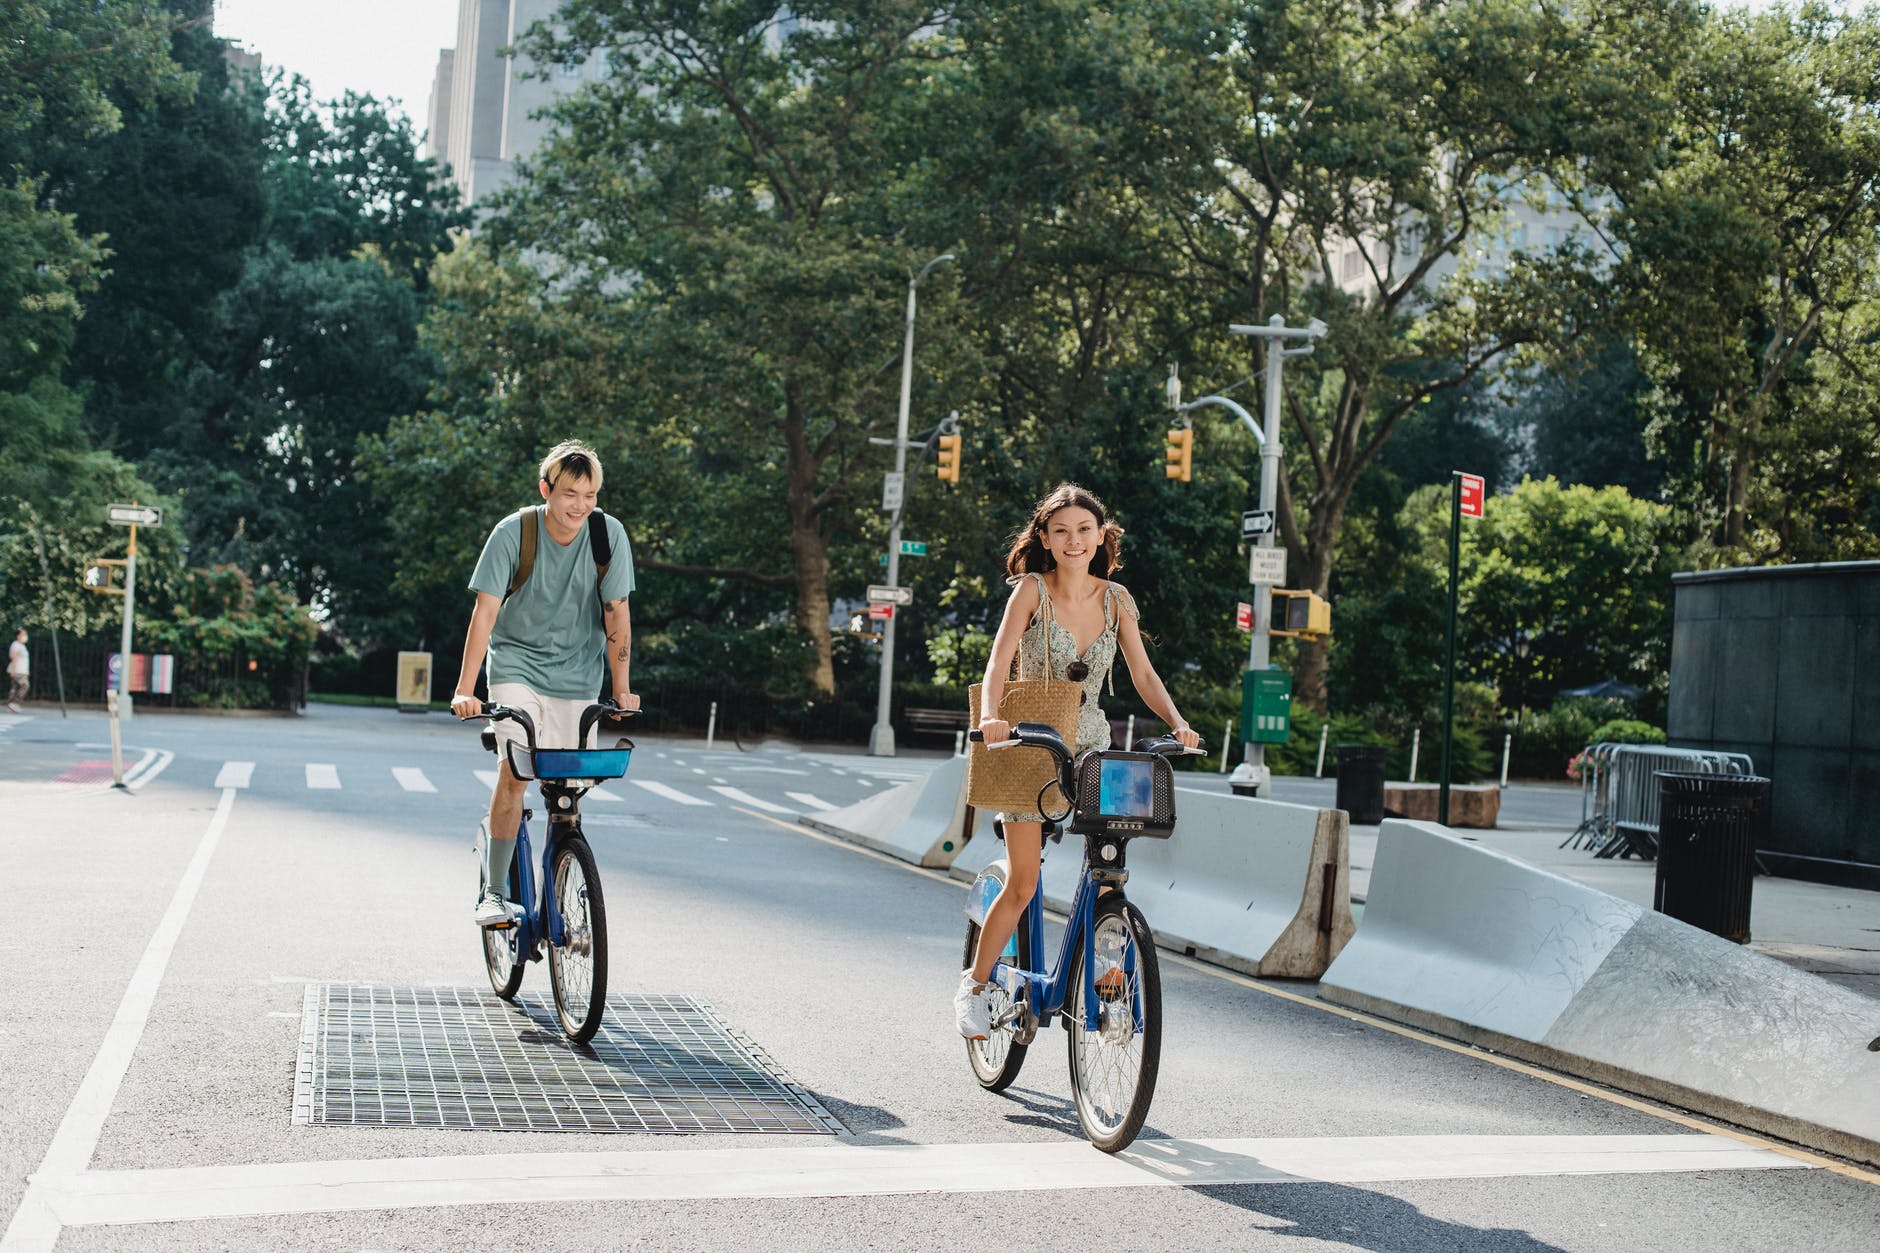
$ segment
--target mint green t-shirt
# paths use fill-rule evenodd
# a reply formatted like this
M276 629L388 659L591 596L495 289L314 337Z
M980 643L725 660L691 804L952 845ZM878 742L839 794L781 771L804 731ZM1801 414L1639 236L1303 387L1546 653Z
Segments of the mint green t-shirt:
M606 673L604 620L600 601L628 597L636 587L632 554L623 525L610 515L605 520L612 550L608 570L597 597L595 563L586 524L569 544L558 544L551 536L537 506L537 550L530 577L499 610L489 643L488 683L518 682L542 696L589 701L599 693ZM519 559L521 534L520 510L499 521L488 538L468 586L501 598L507 590Z

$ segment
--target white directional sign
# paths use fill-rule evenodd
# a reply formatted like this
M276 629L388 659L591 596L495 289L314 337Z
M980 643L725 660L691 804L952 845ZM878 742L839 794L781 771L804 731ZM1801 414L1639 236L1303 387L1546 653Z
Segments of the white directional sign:
M889 472L884 477L882 503L882 510L892 512L901 508L904 500L905 482L905 474L898 472Z
M1251 510L1243 512L1241 522L1241 538L1246 539L1254 539L1274 532L1276 521L1275 510Z
M156 527L161 525L161 510L156 507L121 504L110 504L107 508L107 517L109 522L119 525Z
M872 604L880 604L911 605L913 597L911 588L877 585L870 585L867 590L867 600Z
M1255 584L1284 585L1286 578L1288 549L1281 547L1265 548L1256 546L1250 550L1249 582Z

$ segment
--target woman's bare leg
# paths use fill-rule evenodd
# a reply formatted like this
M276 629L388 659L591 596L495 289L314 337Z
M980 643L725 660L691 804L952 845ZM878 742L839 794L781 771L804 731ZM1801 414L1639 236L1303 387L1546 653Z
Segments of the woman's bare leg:
M1004 826L1006 852L1009 869L1008 880L988 911L980 932L972 969L975 983L987 983L998 959L1036 889L1040 872L1042 825L1037 822L1007 822Z

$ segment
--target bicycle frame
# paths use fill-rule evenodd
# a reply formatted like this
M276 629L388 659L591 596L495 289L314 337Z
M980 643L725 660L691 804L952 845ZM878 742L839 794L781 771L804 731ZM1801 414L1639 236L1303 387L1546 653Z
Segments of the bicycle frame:
M512 958L516 961L532 960L539 956L540 943L545 937L555 946L563 943L561 912L556 906L552 869L558 827L568 826L579 832L578 789L553 788L555 793L572 792L575 802L564 816L554 814L554 797L548 785L543 790L551 811L545 822L544 847L540 863L540 888L533 860L527 810L519 824L514 859L516 901L521 911L521 920L506 933L512 940Z
M1121 895L1121 881L1101 882L1093 870L1086 852L1057 958L1048 971L1023 969L1001 958L995 965L991 979L1015 993L1020 985L1030 990L1026 1001L1031 1016L1039 1026L1058 1016L1069 998L1069 968L1073 944L1081 946L1079 970L1083 984L1084 1030L1098 1031L1100 1011L1095 982L1094 957L1094 917L1097 902L1106 888ZM1018 924L1026 928L1032 955L1044 953L1044 907L1042 874ZM1141 1000L1132 997L1132 1019L1135 1030L1143 1028ZM1126 960L1125 977L1133 977L1133 952ZM1105 870L1106 880L1118 872Z

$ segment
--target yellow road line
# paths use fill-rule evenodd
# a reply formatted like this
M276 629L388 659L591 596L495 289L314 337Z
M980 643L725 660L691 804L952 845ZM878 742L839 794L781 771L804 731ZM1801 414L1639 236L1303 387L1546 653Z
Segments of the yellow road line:
M1296 1004L1490 1064L1684 1127L1711 1133L1774 1152L1835 1174L1880 1186L1880 1174L1865 1168L1700 1118L1526 1063L1298 993L1162 948L1166 958L1196 972ZM949 876L816 831L751 810L735 807L739 811L823 842L950 885L958 883Z

